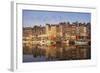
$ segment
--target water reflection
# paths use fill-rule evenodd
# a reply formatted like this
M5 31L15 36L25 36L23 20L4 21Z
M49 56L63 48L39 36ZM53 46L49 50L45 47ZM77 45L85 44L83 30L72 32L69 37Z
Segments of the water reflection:
M74 45L70 45L70 46L64 44L60 45L61 44L58 44L54 45L48 45L50 46L45 45L39 46L41 45L33 45L32 52L33 53L29 55L33 57L29 58L33 60L30 60L34 62L35 61L51 61L66 60L77 60L86 59L90 59L91 55L90 54L90 46L84 45L85 46L81 46L77 45L79 46ZM28 61L27 60L27 58L25 61L25 57L26 57L24 54L24 62Z

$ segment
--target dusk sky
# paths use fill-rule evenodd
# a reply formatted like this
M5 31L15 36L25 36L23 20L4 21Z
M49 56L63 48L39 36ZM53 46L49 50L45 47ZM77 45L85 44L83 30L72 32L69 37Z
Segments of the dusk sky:
M72 22L76 22L77 21L82 23L86 22L85 23L91 22L91 14L89 13L85 13L71 12L61 12L47 11L43 11L29 10L23 10L22 17L23 23L23 27L33 27L35 25L42 25L42 26L46 24L47 23L52 24L56 24L60 22L68 22L68 21L72 23Z

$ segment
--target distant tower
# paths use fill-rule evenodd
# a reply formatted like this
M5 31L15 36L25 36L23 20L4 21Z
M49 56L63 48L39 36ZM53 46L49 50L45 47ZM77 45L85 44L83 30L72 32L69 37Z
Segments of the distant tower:
M48 39L50 39L50 24L46 24L46 34Z
M50 24L46 24L46 34L49 34L50 26Z

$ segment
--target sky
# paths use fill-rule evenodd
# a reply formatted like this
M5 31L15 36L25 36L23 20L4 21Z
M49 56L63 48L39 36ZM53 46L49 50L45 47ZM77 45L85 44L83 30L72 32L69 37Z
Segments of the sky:
M58 12L54 11L44 11L30 10L23 10L22 15L22 16L23 27L32 27L36 25L39 25L44 26L46 23L51 24L57 24L61 22L70 22L70 23L78 21L79 22L84 23L85 22L86 23L91 22L91 13L86 13L72 12L60 12L56 11Z

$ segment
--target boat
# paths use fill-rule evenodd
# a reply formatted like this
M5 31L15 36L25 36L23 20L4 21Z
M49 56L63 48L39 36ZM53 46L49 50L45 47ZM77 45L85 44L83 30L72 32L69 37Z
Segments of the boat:
M75 45L88 45L88 41L80 39L81 40L76 40L75 43Z

